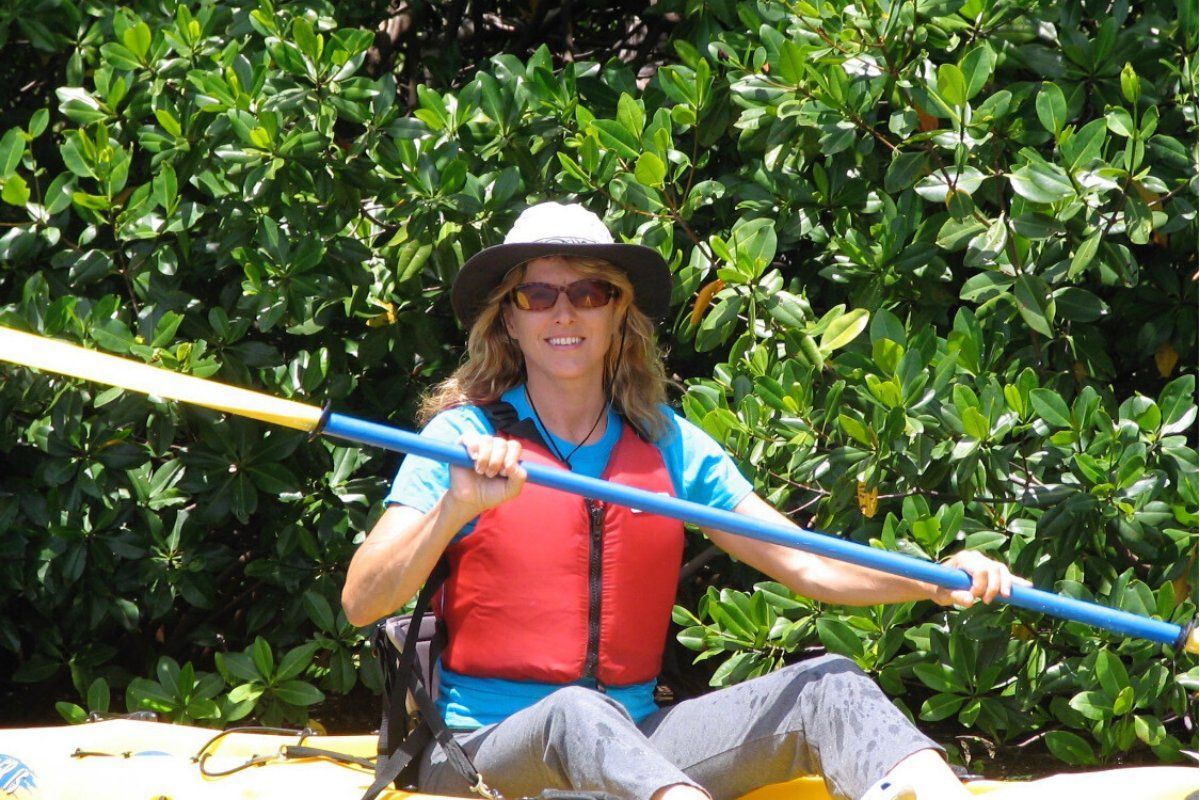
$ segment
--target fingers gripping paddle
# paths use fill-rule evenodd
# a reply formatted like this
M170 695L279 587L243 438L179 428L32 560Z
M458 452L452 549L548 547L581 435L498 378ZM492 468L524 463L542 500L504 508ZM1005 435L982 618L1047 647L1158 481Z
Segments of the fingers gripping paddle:
M184 402L302 430L402 452L468 468L474 466L464 447L431 441L403 429L325 411L315 407L93 351L67 343L0 327L0 360ZM540 485L780 545L789 546L831 558L957 590L969 590L972 581L964 571L781 524L765 523L745 516L532 463L523 463L530 481ZM1200 648L1200 636L1194 624L1182 626L1015 584L1010 597L997 599L1019 607L1197 652Z

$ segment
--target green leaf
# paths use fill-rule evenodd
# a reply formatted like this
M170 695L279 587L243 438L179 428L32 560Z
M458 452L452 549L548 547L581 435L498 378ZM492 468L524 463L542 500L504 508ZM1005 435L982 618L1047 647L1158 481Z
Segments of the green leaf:
M1074 174L1095 164L1102 154L1104 145L1107 140L1107 129L1105 119L1094 119L1076 131L1064 132L1059 144L1064 164L1068 172ZM1092 172L1087 174L1096 178L1097 173ZM1097 186L1103 186L1097 182Z
M963 696L950 693L937 693L922 704L920 711L920 718L925 721L936 722L949 718L957 713L967 699Z
M1059 759L1073 766L1090 766L1097 764L1097 758L1091 746L1080 736L1072 732L1059 730L1049 732L1045 738L1048 749Z
M969 243L964 263L973 267L992 267L998 263L1008 241L1008 229L1006 220L1001 216L991 221L986 231L974 237Z
M807 320L808 310L796 295L785 291L780 291L765 299L764 304L770 316L785 327L793 329L801 329Z
M873 314L870 324L870 338L873 344L877 343L881 340L889 340L901 346L901 356L903 352L903 348L907 343L907 335L903 324L899 318L889 310L881 308Z
M320 47L317 37L309 20L303 16L297 16L293 19L292 30L295 43L302 53L311 61L315 63L320 57Z
M745 610L739 606L736 600L738 593L728 590L722 590L721 599L710 604L709 612L713 619L730 634L747 642L752 642L756 639L757 628L751 620Z
M870 314L866 308L856 308L846 313L838 316L830 323L821 336L819 346L822 353L827 356L836 350L849 344L865 330L870 321Z
M87 155L87 147L84 143L82 131L77 131L72 135L67 137L60 147L60 153L66 167L77 176L81 177L94 178L95 174L91 166L93 159Z
M265 688L263 685L256 683L245 683L233 688L228 694L229 700L237 704L248 703L252 705L263 695Z
M1072 697L1069 703L1070 707L1077 711L1089 720L1100 721L1113 716L1113 698L1101 692L1090 691L1079 693Z
M731 242L735 263L739 271L750 280L758 278L775 257L778 243L773 220L761 218L746 220L741 218L733 227Z
M617 119L628 133L637 141L641 139L645 124L645 113L638 101L626 93L622 93L618 101L617 114Z
M1100 231L1096 231L1081 244L1072 257L1067 273L1069 278L1075 278L1082 274L1093 262L1098 251L1102 235Z
M1106 649L1098 652L1095 669L1097 678L1106 694L1111 698L1115 698L1125 689L1130 687L1130 679L1124 665L1118 656Z
M154 179L153 188L155 199L161 208L170 213L174 210L177 200L178 190L176 174L171 164L167 163L162 166L158 176Z
M30 138L33 139L38 137L46 130L49 120L49 113L47 108L39 108L31 117L27 130ZM0 158L0 164L4 160Z
M108 712L110 705L110 692L107 680L103 678L96 678L89 687L87 694L87 702L90 710L104 713Z
M107 64L122 70L139 70L142 66L141 60L127 47L115 42L108 42L100 46L101 54Z
M5 180L3 189L0 193L0 197L7 203L16 206L24 207L29 200L30 196L30 190L24 179L19 174L13 174Z
M927 686L938 692L949 693L963 693L968 689L962 677L958 676L950 665L943 663L920 663L913 666L914 673Z
M1133 138L1136 133L1136 127L1129 112L1123 108L1116 108L1107 112L1105 116L1106 123L1109 130L1118 135L1127 138Z
M20 128L14 128L9 129L0 140L0 179L7 179L14 174L22 159L25 149L25 138Z
M966 434L978 440L982 441L987 439L990 433L990 426L988 421L978 409L974 407L969 407L963 410L962 417L962 423Z
M1057 136L1066 123L1067 105L1062 91L1056 83L1046 82L1041 86L1035 102L1036 110L1039 120L1044 128Z
M904 348L892 339L888 338L879 338L872 344L872 358L885 375L895 375L904 353Z
M874 447L874 442L871 434L862 422L845 414L840 414L838 417L839 424L846 433L859 442L869 447Z
M122 36L122 40L125 46L137 59L141 63L145 63L152 41L152 34L148 25L140 19L137 24L127 29Z
M658 156L651 152L644 152L638 157L635 169L635 176L641 184L655 188L662 188L666 174L666 166Z
M937 81L938 91L946 102L953 107L958 107L965 103L967 98L967 85L962 70L952 64L945 63L938 66Z
M315 589L309 589L304 594L302 599L305 610L309 617L319 630L326 632L335 632L336 619L331 605L328 600Z
M961 69L966 82L966 99L971 100L984 88L991 76L997 61L996 53L987 42L983 42L968 52L964 57L961 64Z
M1117 695L1113 703L1113 712L1114 716L1123 716L1131 711L1134 706L1134 690L1132 686L1125 686Z
M1043 420L1052 426L1058 428L1070 428L1072 424L1070 411L1064 399L1051 389L1037 388L1030 391L1030 400L1035 413Z
M697 349L703 352L712 349L728 339L734 332L743 303L743 298L735 295L721 300L704 318L696 334L696 343Z
M806 73L808 58L804 49L792 40L788 39L782 42L779 49L779 61L780 67L779 78L792 85L798 85L802 83Z
M895 155L889 165L885 175L884 188L889 194L895 194L910 187L928 168L928 155L923 152L900 152ZM942 197L946 196L943 190Z
M852 628L843 621L827 617L819 617L816 623L818 637L829 652L847 656L851 658L861 658L864 653L862 640L854 633Z
M1053 325L1055 314L1055 304L1049 293L1049 288L1040 277L1024 273L1018 277L1014 289L1020 314L1030 328L1048 338L1054 338Z
M1076 196L1076 192L1071 180L1059 166L1043 162L1035 162L1021 167L1010 175L1010 183L1017 194L1036 203L1052 203Z
M1084 289L1076 287L1065 287L1053 293L1056 315L1064 319L1077 322L1093 322L1099 319L1107 313L1107 307L1099 297Z
M1167 734L1166 729L1162 721L1156 717L1149 717L1137 714L1134 719L1135 734L1139 740L1153 747L1163 742Z
M985 271L973 276L964 283L960 292L961 299L976 303L983 303L1009 291L1015 279L998 271Z
M155 116L162 128L171 136L178 137L182 135L182 129L178 120L170 110L163 108L155 109Z
M1194 401L1196 382L1195 375L1184 375L1172 381L1164 387L1159 397L1158 402L1164 426L1162 430L1162 435L1170 435L1182 432L1188 428L1197 415L1197 407Z
M621 158L628 161L635 161L640 154L640 143L621 123L615 120L594 120L591 125L602 146L614 152Z
M218 669L228 682L232 683L238 680L245 682L252 682L261 678L251 658L248 654L240 652L223 653L219 652L213 656Z
M286 653L281 660L278 668L273 677L277 681L287 681L297 676L309 666L320 646L317 642L310 642L293 648Z
M55 703L55 709L65 721L72 725L81 724L87 721L88 713L86 710L75 704L61 701Z
M1108 478L1108 474L1106 468L1094 457L1086 453L1075 453L1073 458L1083 475L1091 484L1095 485L1107 482Z
M249 654L253 662L254 667L263 678L268 678L272 676L274 672L274 660L269 643L260 636L255 638L255 641L249 649Z
M1152 214L1146 203L1137 197L1130 195L1126 197L1124 212L1126 231L1131 241L1136 244L1147 244L1154 226Z
M986 177L983 173L974 167L968 166L956 171L952 168L936 170L916 184L915 189L918 195L927 200L935 202L945 202L951 190L972 195L979 189Z

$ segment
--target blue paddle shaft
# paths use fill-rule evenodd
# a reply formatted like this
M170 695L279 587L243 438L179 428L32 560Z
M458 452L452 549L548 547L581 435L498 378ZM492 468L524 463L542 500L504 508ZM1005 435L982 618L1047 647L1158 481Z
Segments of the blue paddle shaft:
M523 462L529 481L540 485L763 541L790 547L880 571L934 584L952 590L968 590L973 582L965 571L790 526L767 522L683 500L572 473L564 469ZM1181 626L1015 584L1009 597L997 599L1018 607L1173 646L1181 645L1186 633ZM419 456L471 469L475 465L464 446L436 442L396 428L334 413L320 432L343 439Z

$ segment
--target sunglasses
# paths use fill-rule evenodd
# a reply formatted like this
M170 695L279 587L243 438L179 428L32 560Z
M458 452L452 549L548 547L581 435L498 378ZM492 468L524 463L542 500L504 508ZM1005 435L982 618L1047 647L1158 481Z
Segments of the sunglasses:
M606 306L611 300L619 295L619 289L609 282L599 279L581 279L564 286L536 282L520 284L512 289L508 298L517 309L528 311L544 311L554 307L560 293L565 293L572 306L578 309L592 309Z

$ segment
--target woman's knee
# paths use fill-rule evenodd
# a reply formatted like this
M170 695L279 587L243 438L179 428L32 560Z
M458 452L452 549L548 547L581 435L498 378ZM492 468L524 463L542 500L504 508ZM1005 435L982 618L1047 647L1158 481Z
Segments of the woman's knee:
M821 675L842 675L868 677L866 672L855 662L846 656L834 654L827 654L822 656L814 657L798 664L791 665L788 669L798 667L810 670Z
M889 702L874 679L853 661L843 656L830 654L784 668L788 685L787 695L798 699L802 704L819 708L824 707L833 702L839 705L871 702L876 701Z
M798 693L806 688L842 684L865 684L874 685L873 679L851 659L840 655L828 654L783 667L779 672L780 679L790 684L794 693Z

